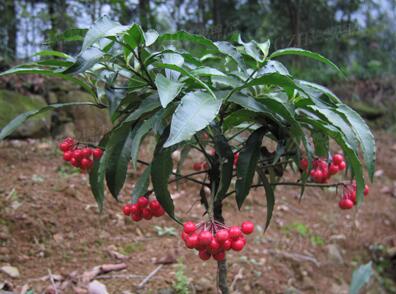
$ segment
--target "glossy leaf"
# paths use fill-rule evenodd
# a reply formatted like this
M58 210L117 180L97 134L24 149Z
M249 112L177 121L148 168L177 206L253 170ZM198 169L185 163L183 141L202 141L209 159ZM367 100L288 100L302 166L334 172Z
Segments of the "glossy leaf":
M219 41L221 42L216 42L214 43L218 50L222 53L234 60L239 67L243 70L246 70L246 66L241 55L237 50L231 43L223 41Z
M183 86L183 84L181 83L167 78L161 74L157 74L155 81L162 107L165 108L173 99L177 97L177 96L180 92Z
M158 38L158 42L169 41L187 41L199 44L205 46L209 48L216 49L216 47L211 40L208 39L203 36L189 33L184 31L178 31L180 32L163 34Z
M372 263L371 261L368 263L360 266L353 272L352 276L352 280L349 289L349 294L359 294L361 289L369 282L371 278L374 273L372 267Z
M272 216L274 207L275 205L275 199L274 190L267 178L263 170L259 170L256 172L258 172L260 179L264 187L267 205L267 211L266 218L265 231L268 228L271 221Z
M221 99L215 99L207 93L198 91L186 94L181 100L180 103L172 117L170 133L169 137L163 146L168 147L183 141L190 139L195 133L203 129L216 117L221 105Z
M151 169L151 165L150 165L145 168L144 172L140 175L131 193L132 201L132 203L136 203L139 197L143 196L147 193L150 179Z
M75 63L71 66L62 72L65 74L75 74L82 73L89 69L99 61L104 55L102 51L97 48L89 48L81 53L76 59Z

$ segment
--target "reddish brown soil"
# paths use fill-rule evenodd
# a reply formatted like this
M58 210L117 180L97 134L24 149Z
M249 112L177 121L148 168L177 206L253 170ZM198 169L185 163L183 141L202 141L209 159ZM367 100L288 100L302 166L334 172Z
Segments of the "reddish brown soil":
M49 270L54 274L66 275L74 271L81 273L97 265L119 262L107 253L107 248L113 244L115 250L129 256L127 270L116 274L122 277L99 280L108 287L110 293L137 292L136 287L157 266L154 262L164 257L180 259L186 265L185 274L190 281L191 290L202 293L216 293L216 265L214 261L201 262L193 251L186 249L178 236L158 236L154 226L173 227L180 233L180 227L167 217L134 223L121 214L122 204L115 201L108 194L104 214L98 214L95 202L90 192L86 174L60 172L63 163L54 143L46 141L14 141L0 143L0 266L7 264L17 267L22 275L13 280L0 272L0 282L8 280L18 289L27 284L40 294L51 282L36 279L48 275ZM243 220L251 219L258 225L255 233L248 237L248 246L240 253L231 252L227 255L229 268L228 279L230 283L240 277L234 284L233 291L240 293L283 293L297 289L303 293L346 293L353 269L370 260L369 245L382 244L388 247L395 246L396 238L396 198L384 192L384 185L393 189L393 183L396 179L396 161L392 147L396 143L396 139L382 133L377 135L378 145L378 169L384 169L384 174L376 178L369 195L360 209L341 211L337 205L338 201L334 191L307 189L302 202L298 201L299 189L291 187L279 187L276 192L276 207L271 225L266 233L261 232L266 218L265 193L260 189L253 191L239 214L232 196L226 201L224 211L226 222L230 224L240 224ZM190 206L198 200L198 187L189 183L180 185L180 193L175 193L176 186L171 187L175 197L175 205L180 218L198 220L203 211L199 204L195 204L189 213ZM139 292L145 293L157 293L160 289L173 287L177 267L176 263L164 266ZM342 260L337 262L329 255L328 244L335 244L342 256ZM133 183L138 174L129 178L120 202L126 202ZM382 278L378 277L370 286L370 293L380 292ZM70 288L63 293L74 293ZM124 278L128 274L133 275L128 279Z

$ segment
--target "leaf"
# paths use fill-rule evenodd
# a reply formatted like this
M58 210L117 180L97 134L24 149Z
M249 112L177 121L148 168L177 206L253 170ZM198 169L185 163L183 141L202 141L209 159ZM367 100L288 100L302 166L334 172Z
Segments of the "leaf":
M253 97L242 94L233 94L229 99L229 101L239 105L246 109L254 112L263 113L265 114L272 119L276 121L276 117L273 112L270 111L267 107L256 100Z
M119 135L110 137L108 144L113 147L106 149L108 161L106 168L106 182L109 189L112 195L116 199L118 199L118 195L122 188L126 179L128 164L131 155L132 139L132 133L129 127L124 127L121 135L121 129Z
M238 66L243 70L246 70L246 66L241 55L237 50L231 43L223 41L219 41L221 42L216 42L214 43L218 50L223 54L224 54L228 56L235 61Z
M124 89L119 89L111 87L106 87L105 91L105 95L107 98L109 102L109 110L111 117L113 123L118 114L117 111L119 107L120 104L125 97L127 93L128 92Z
M282 75L290 76L290 74L286 67L281 63L275 60L268 60L263 67L260 68L258 72L259 75L263 75L273 73L278 73Z
M226 117L225 118L223 123L223 127L224 131L234 128L244 122L249 122L254 120L256 116L257 115L253 112L245 109L242 109L235 111Z
M317 132L313 131L312 133L312 137L315 148L315 153L320 156L323 157L327 157L329 148L329 140L327 136L323 133L321 132Z
M262 43L257 43L257 45L260 49L262 52L264 56L264 60L268 55L270 46L270 40L268 40Z
M99 40L106 37L114 36L120 33L124 32L130 28L130 26L125 26L113 21L107 16L103 16L97 20L94 24L88 31L85 36L81 52L86 50Z
M165 64L170 64L177 67L181 67L182 66L184 62L184 58L180 54L174 53L165 53L167 54L163 54L162 61ZM178 70L166 68L165 71L166 77L173 80L177 80L179 77L181 72Z
M68 59L66 58L71 58L71 56L65 53L59 51L51 50L43 50L34 54L33 56L40 56L45 57L50 56L63 58Z
M293 79L285 75L275 72L273 73L269 73L253 79L244 85L240 87L239 91L240 90L244 88L261 85L268 85L279 86L285 89L289 94L290 95L292 94L294 89L298 89L302 91L303 91L293 80Z
M336 110L344 115L345 119L347 119L352 126L352 129L356 134L360 142L361 147L363 152L363 157L366 164L371 181L373 181L374 171L375 173L376 150L376 146L374 137L366 123L360 116L359 114L345 104L339 104Z
M187 41L199 44L207 47L212 49L216 49L216 47L211 40L208 39L203 36L189 33L184 31L179 31L175 33L162 34L158 39L158 42L168 41L172 40L173 41Z
M307 57L321 62L331 66L338 71L341 72L337 65L336 65L331 61L323 56L317 53L299 48L284 48L286 49L281 49L274 52L270 55L270 59L286 55L297 55Z
M220 161L219 174L220 179L219 182L219 186L216 194L213 201L220 203L224 198L229 188L232 178L233 174L233 170L234 154L230 145L229 145L227 140L221 132L220 128L216 126L212 128L214 135L214 145L215 149Z
M341 101L332 91L325 87L321 85L310 82L305 81L301 80L296 80L296 82L300 87L304 89L305 92L310 93L309 88L311 88L311 90L315 90L322 94L324 94L331 98L332 102L335 103L341 103Z
M240 209L250 190L257 164L260 157L260 149L263 137L267 131L266 127L261 127L252 133L247 140L246 143L240 152L237 165L237 178L235 186L236 188L236 199L239 210Z
M155 43L159 36L158 32L152 29L149 29L148 31L144 33L145 45L147 47L148 47Z
M171 80L165 77L161 74L159 73L156 77L155 82L158 92L162 107L165 108L173 99L177 97L177 96L180 92L183 86L183 84L176 81Z
M264 171L258 169L257 171L259 175L260 179L263 184L265 191L266 198L267 204L267 217L266 221L265 230L268 228L272 217L273 211L275 204L275 198L274 191L265 174Z
M75 74L82 73L89 69L94 65L104 56L104 52L103 52L97 48L89 48L78 55L74 64L62 72L65 74Z
M205 128L216 116L220 109L222 102L220 99L214 99L210 94L203 92L197 91L186 94L182 99L180 103L172 117L170 135L163 147L168 147L188 139L197 132Z
M146 194L148 190L149 183L151 170L151 165L147 166L142 174L138 179L131 193L132 201L132 203L136 203L139 197Z
M168 131L165 131L158 142L154 153L154 157L151 166L151 179L156 197L159 202L164 209L171 218L178 222L180 221L175 217L174 212L174 206L173 201L168 190L168 180L173 168L173 164L171 156L172 148L163 149L163 142L168 134Z
M53 104L49 105L40 109L34 110L20 114L17 116L5 126L1 129L0 136L0 140L2 140L9 135L28 119L32 117L48 111L64 107L80 105L81 106L86 105L93 106L97 106L97 104L92 102L69 102L71 103Z
M349 290L349 294L359 294L359 292L364 286L366 284L370 281L370 279L373 274L372 266L372 262L370 260L370 262L364 265L362 265L353 272L352 279Z
M51 70L33 67L14 67L4 72L0 73L0 77L3 76L11 74L37 74L51 76L60 78L71 81L72 82L82 87L90 94L94 97L96 96L95 92L92 90L90 86L83 81L74 77L58 72Z
M197 76L217 76L226 77L228 76L224 73L214 68L208 67L199 67L191 71L191 74Z
M129 46L124 48L127 56L130 52L131 54L131 49L133 50L145 42L144 35L144 33L142 29L139 25L135 24L133 24L125 33L123 37L124 42Z
M130 124L130 123L139 119L142 115L155 109L161 106L158 96L155 94L153 94L144 99L140 104L138 108L128 115L117 128L121 127L126 124Z
M245 53L256 61L259 62L261 62L265 59L261 57L261 54L262 52L256 41L244 42L243 41L241 38L240 34L238 37L238 43L242 45L244 47Z
M80 41L84 40L84 38L88 30L86 29L73 28L71 29L65 30L65 31L53 37L50 37L50 40L46 43L53 44L57 42L63 42Z

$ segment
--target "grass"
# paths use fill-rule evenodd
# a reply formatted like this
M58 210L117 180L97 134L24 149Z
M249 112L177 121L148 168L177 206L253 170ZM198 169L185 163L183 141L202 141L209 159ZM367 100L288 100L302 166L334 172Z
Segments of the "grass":
M285 226L282 230L282 232L289 235L295 233L299 235L304 238L308 238L313 246L321 246L325 245L325 241L320 235L314 234L308 226L302 223L296 223L298 222Z

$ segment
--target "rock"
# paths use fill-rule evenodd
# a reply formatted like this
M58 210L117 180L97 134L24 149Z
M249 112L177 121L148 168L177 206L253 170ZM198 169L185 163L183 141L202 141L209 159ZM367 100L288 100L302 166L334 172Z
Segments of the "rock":
M20 276L19 270L15 267L7 265L0 268L0 271L6 274L12 278L19 278Z
M90 282L88 286L88 294L108 294L108 293L107 289L105 285L96 280L95 280L91 282Z
M384 174L384 170L380 169L378 170L376 170L374 174L375 177L382 177Z
M201 293L212 293L212 292L214 289L213 282L206 278L205 277L201 277L197 282L195 286L196 290Z
M6 90L0 90L0 129L4 127L8 123L18 115L25 112L41 108L47 106L47 104L44 98L36 95L28 96L24 96L12 91ZM10 138L30 138L34 137L38 138L48 136L51 123L51 113L45 113L34 117L34 118L28 120L13 132Z
M336 244L330 244L326 246L326 247L328 251L329 259L333 262L337 264L343 264L344 262L341 252L339 248Z

